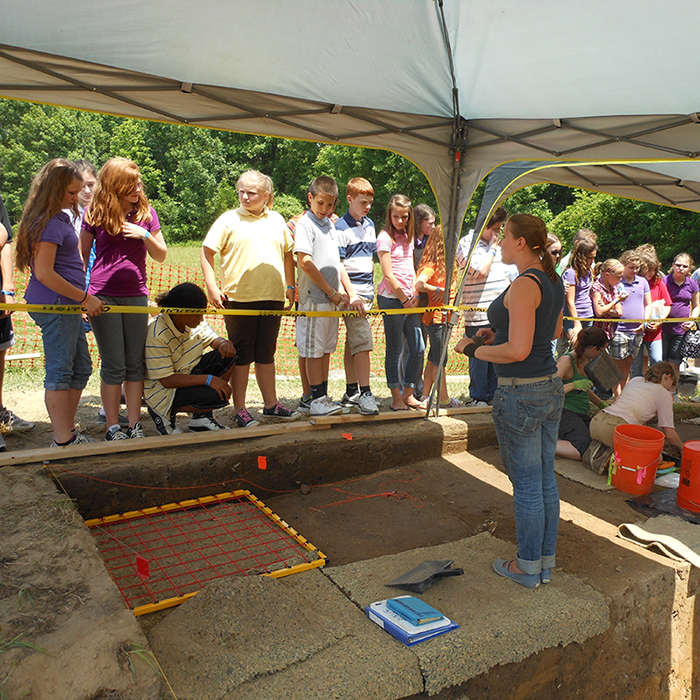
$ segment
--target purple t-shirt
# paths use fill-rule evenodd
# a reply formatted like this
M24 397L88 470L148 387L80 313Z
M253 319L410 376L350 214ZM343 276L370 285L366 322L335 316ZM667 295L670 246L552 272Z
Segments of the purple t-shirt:
M670 318L686 318L690 316L692 295L699 290L698 283L690 277L686 277L682 284L678 286L673 277L673 273L669 273L663 280L667 288L672 301L671 308L669 315ZM662 333L667 334L682 335L686 332L682 327L682 323L674 323L662 324Z
M82 228L95 237L95 259L91 272L89 290L91 294L116 297L147 296L148 292L146 284L146 243L141 239L127 238L121 233L112 236L102 228L91 225L83 220ZM152 233L159 231L161 227L155 210L151 206L150 211L152 218L150 222L134 222L135 210L128 215L125 220L135 223Z
M40 238L42 242L54 243L57 247L54 264L54 271L79 289L85 289L85 276L74 227L70 218L65 212L61 211L49 220ZM24 295L25 303L36 304L79 304L83 295L76 299L72 299L59 294L43 284L36 278L33 270Z
M643 319L645 311L645 294L650 292L649 284L645 277L636 275L634 281L630 283L625 281L623 276L621 282L628 294L627 298L621 301L622 313L621 318ZM620 322L617 328L618 331L631 332L641 324L638 320L630 323Z
M594 318L594 311L590 294L592 282L592 276L590 272L585 276L576 281L576 274L574 268L568 268L561 277L564 281L575 287L575 294L574 301L576 316L583 318Z

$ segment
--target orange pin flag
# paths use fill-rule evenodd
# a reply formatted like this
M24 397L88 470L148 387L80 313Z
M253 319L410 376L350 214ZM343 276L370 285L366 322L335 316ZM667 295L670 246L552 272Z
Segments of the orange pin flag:
M350 433L342 433L341 436L344 439L350 441L353 439L353 435Z
M267 457L265 456L258 456L258 468L261 470L266 470L267 468Z

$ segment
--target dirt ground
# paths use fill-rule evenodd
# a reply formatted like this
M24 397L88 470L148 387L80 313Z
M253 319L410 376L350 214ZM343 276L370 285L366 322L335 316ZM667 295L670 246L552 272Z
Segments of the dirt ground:
M467 468L459 461L466 456L436 459L338 483L315 487L306 495L298 492L275 497L258 494L270 507L329 557L332 566L461 539L486 531L515 546L515 533L511 495L494 485L494 474L502 470L496 446L475 451L481 462ZM619 547L601 543L620 522L633 522L641 518L625 504L626 495L616 491L605 493L559 478L561 498L582 516L562 517L557 561L565 572L576 575L597 590L609 591L619 578L632 576L635 570L645 565L641 558L628 555ZM48 553L37 552L31 559L31 568L10 580L7 569L17 551L31 549L31 540L9 519L0 519L0 583L19 606L9 627L3 616L0 638L6 642L20 633L27 639L46 639L62 610L83 606L90 595L85 586L86 572L79 568L72 571L60 570L60 587L50 586L60 548ZM6 435L8 450L48 447L51 435L41 391L7 392L6 404L21 417L37 422L33 432ZM55 504L51 498L52 524L59 545L76 526L69 511L62 515L69 500L57 494ZM78 415L81 428L98 440L105 429L94 422L99 405L99 397L84 396ZM25 500L30 496L32 468L38 474L38 467L28 467L22 488L4 493L7 498ZM478 682L468 689L471 700L505 697L494 687L480 687ZM677 427L683 441L700 439L700 426L678 422ZM113 638L115 649L127 639L133 650L141 643L138 632L130 637L120 626ZM138 619L142 631L147 636L150 629L170 613L166 611ZM151 698L145 688L140 696L125 690L104 698ZM629 679L629 688L644 687L644 678ZM149 435L156 433L144 410L144 424ZM138 658L142 680L151 672ZM7 675L7 667L0 674L0 698ZM35 692L26 696L34 700L51 696ZM636 693L635 698L654 698L654 694ZM689 415L698 414L694 407L688 407ZM581 528L581 517L585 520L587 531ZM85 624L95 624L88 615ZM171 697L165 689L161 697ZM528 693L517 697L530 698Z
M19 391L4 391L4 402L7 407L20 417L35 423L35 429L21 433L3 432L8 451L49 447L52 439L52 430L45 407L43 390L33 390L28 389ZM97 440L103 440L106 432L105 423L99 424L96 420L101 407L101 397L86 390L81 399L76 416L76 426L84 433ZM141 421L147 437L159 435L145 408L141 408ZM216 413L222 416L224 424L232 425L232 407ZM187 415L178 416L178 424L185 431L187 424ZM126 413L123 406L121 413Z

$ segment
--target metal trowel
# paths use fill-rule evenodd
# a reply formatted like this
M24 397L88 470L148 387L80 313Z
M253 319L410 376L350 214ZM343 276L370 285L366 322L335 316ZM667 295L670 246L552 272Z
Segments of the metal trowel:
M400 576L393 581L384 585L394 587L414 593L422 593L438 580L447 576L452 576L463 575L463 569L459 568L453 569L452 566L455 560L440 560L436 561L426 561L408 572Z

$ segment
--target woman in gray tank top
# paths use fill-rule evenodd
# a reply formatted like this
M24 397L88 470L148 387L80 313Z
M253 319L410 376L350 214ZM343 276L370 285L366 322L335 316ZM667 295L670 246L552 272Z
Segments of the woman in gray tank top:
M454 349L472 357L494 363L498 381L492 412L503 463L513 486L518 557L512 561L497 559L494 563L495 572L531 589L551 581L551 570L554 566L559 516L559 498L554 469L554 461L564 394L551 349L551 340L561 333L564 289L547 248L547 230L542 220L532 215L522 214L510 217L506 223L501 244L503 262L517 265L520 274L506 291L491 304L487 315L492 328L481 329L473 339L462 338Z

